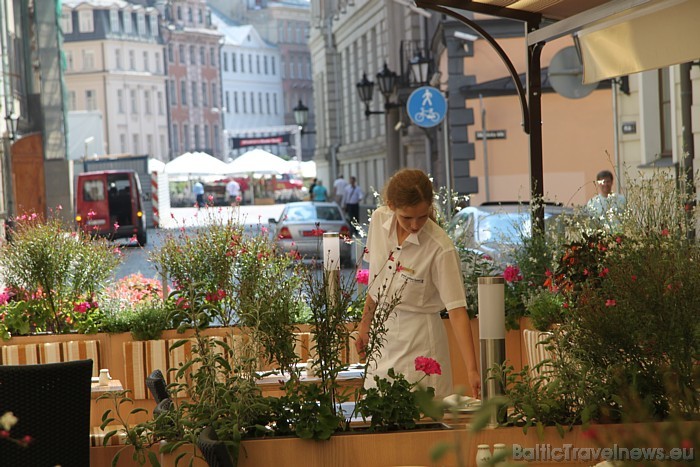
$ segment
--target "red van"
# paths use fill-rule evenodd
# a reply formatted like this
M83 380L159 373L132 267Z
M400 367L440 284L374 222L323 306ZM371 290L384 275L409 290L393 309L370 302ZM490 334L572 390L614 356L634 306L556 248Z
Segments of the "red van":
M88 232L114 239L135 237L139 245L145 245L147 241L146 221L143 210L142 190L137 173L131 170L106 170L78 174L76 193L76 220L79 226Z

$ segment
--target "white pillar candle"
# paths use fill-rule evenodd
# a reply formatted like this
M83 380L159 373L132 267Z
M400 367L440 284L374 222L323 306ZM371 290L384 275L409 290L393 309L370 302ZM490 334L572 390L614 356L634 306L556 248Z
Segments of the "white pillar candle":
M340 240L339 233L335 232L328 232L323 234L323 252L324 270L328 271L335 270L340 270Z

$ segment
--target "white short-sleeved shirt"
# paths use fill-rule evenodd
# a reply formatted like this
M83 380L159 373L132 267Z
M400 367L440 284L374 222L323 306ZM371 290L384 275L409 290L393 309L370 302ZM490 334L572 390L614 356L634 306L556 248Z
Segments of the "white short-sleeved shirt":
M430 219L417 234L409 234L401 246L398 246L395 213L387 207L383 206L375 210L371 218L364 258L369 264L369 285L368 292L375 302L380 294L385 298L390 297L405 284L397 311L404 310L419 313L436 313L444 309L449 310L460 307L466 307L466 297L463 283L459 257L452 241L442 228ZM380 291L387 285L390 290Z

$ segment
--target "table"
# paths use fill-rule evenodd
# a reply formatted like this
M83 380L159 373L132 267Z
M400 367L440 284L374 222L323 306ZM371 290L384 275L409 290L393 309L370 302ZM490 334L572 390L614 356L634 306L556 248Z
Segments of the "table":
M92 399L96 399L102 395L107 393L118 392L125 390L124 389L120 380L116 379L111 379L108 386L100 386L99 382L95 382L91 383L91 395Z

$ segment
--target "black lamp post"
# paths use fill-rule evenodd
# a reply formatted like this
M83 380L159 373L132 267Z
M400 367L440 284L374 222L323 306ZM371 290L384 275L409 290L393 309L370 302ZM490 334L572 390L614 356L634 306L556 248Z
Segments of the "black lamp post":
M19 115L14 113L10 114L5 117L7 122L8 136L9 140L14 141L17 136L19 117Z
M394 92L397 84L398 75L395 72L389 69L387 63L385 62L381 71L376 75L378 82L379 88L385 99L385 105L389 103L389 99Z

